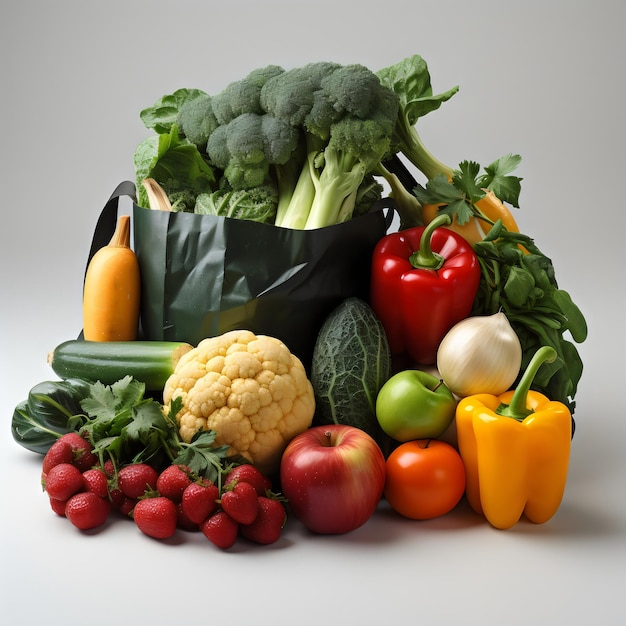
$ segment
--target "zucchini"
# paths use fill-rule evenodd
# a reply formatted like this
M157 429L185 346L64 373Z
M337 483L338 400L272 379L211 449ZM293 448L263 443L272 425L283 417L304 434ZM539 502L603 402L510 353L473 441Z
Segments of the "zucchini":
M194 347L190 344L183 342L157 341L114 341L110 342L90 341L77 339L66 341L58 345L48 356L48 363L59 377L63 379L76 378L110 385L129 375L143 383L148 391L162 391L167 380L172 373L180 357Z

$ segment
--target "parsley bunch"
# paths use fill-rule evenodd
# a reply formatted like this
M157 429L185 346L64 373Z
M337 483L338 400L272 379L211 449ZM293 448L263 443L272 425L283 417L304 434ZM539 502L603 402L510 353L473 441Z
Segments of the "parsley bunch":
M78 430L92 443L102 465L109 458L118 469L125 464L144 462L160 470L171 463L188 466L194 474L216 481L220 473L226 470L228 462L233 461L232 456L227 460L229 446L215 446L215 433L211 431L199 431L189 444L181 440L175 418L182 405L181 398L174 398L169 406L163 406L153 398L145 396L145 385L128 375L110 386L97 382L90 385L88 395L79 402L84 414L84 422Z
M486 167L482 173L480 164L474 161L463 161L450 177L443 173L439 174L428 180L424 187L417 182L413 193L421 204L442 204L437 213L450 215L451 220L456 217L458 225L465 225L473 216L491 225L494 223L477 207L477 202L486 196L487 191L491 191L503 202L519 208L519 198L522 178L510 174L518 167L522 156L509 154L496 160Z

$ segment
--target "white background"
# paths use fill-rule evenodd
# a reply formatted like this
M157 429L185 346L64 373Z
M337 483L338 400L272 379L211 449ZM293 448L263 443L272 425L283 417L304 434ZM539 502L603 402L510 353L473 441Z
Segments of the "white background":
M305 1L277 2L123 1L20 1L0 8L1 117L0 166L1 187L0 274L2 278L0 376L1 419L0 448L0 608L13 624L205 623L312 624L624 624L626 619L623 596L626 579L626 479L623 352L626 348L623 301L625 129L626 93L624 82L626 7L624 0L491 2ZM183 534L173 541L159 543L141 535L131 523L117 522L85 535L51 512L38 484L41 459L18 446L9 435L13 408L36 383L54 377L46 364L47 351L80 331L83 269L97 215L117 183L133 177L132 153L145 134L138 111L179 87L197 87L213 93L255 67L273 63L289 67L316 60L362 63L375 70L418 52L427 59L435 92L459 84L461 92L419 124L423 139L442 160L453 165L466 158L485 164L508 152L522 154L523 187L517 222L553 260L559 281L587 316L590 337L579 348L586 367L577 397L577 426L566 493L557 515L544 526L522 523L508 531L496 531L461 505L453 514L428 522L409 522L381 509L362 529L341 537L312 537L291 521L280 542L270 547L241 546L222 554L200 536Z

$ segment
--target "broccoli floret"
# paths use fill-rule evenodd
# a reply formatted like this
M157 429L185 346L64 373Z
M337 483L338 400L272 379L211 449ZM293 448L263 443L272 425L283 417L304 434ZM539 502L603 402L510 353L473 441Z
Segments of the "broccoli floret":
M267 223L273 223L275 219L278 197L277 188L272 184L269 182L250 189L235 190L224 187L212 193L201 194L197 197L195 205L195 212L201 214L221 216L239 219L243 219Z
M384 105L380 103L381 95L381 88L380 81L374 73L364 66L354 64L334 68L321 78L319 88L314 93L311 109L304 119L304 126L308 131L328 141L332 124L340 120L347 115L353 116L361 119L367 119Z
M224 125L245 113L263 114L263 108L260 103L262 86L269 80L283 73L284 68L274 65L269 65L263 68L255 69L242 79L233 82L220 92L214 95L212 101L213 110L219 124Z
M296 68L290 69L268 80L261 90L260 101L263 110L295 127L304 127L305 120L312 110L314 103L315 94L321 87L321 83L324 78L341 66L337 63L327 62L314 62Z
M218 127L209 138L207 145L207 151L211 162L223 171L226 178L233 189L249 189L263 184L271 174L272 166L286 164L299 146L301 136L299 130L268 114L244 113L224 125Z
M206 153L206 146L209 138L219 125L219 123L213 111L212 98L209 94L202 94L194 98L187 101L180 107L177 117L177 122L180 132L203 153Z

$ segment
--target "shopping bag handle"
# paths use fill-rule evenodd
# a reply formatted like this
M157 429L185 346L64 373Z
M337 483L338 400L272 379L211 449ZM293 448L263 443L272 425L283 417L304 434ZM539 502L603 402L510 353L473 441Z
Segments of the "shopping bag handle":
M123 181L114 190L101 212L95 227L85 273L94 254L101 248L107 245L110 241L115 231L118 216L119 198L123 196L127 196L136 202L136 188L134 183L130 181Z

